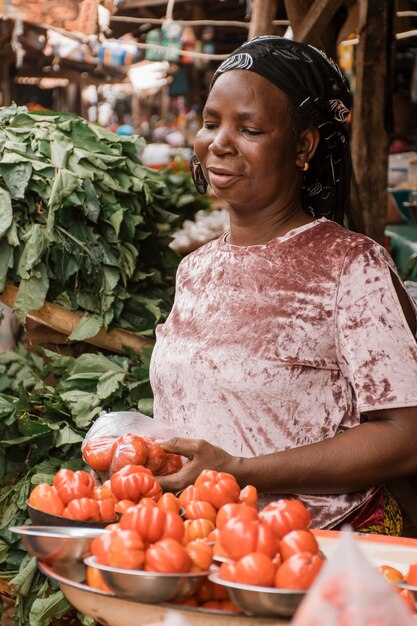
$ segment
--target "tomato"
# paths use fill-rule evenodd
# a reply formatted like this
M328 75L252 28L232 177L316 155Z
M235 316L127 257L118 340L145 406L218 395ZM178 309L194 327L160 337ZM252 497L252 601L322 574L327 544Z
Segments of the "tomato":
M215 556L217 556L225 558L230 558L226 551L223 548L219 542L220 541L216 541L213 548L213 552Z
M214 599L214 583L204 577L201 583L196 592L196 597L199 603L202 603Z
M219 541L221 545L226 552L232 559L237 560L252 552L261 552L273 558L279 550L279 541L276 535L267 524L256 520L241 520L238 518L229 520L219 532Z
M216 480L217 477L219 473L216 470L204 469L197 478L194 483L194 486L198 487L202 484L207 481L211 481ZM221 472L222 476L234 479L234 477L230 474L225 472Z
M185 548L187 552L190 557L192 563L190 571L207 571L211 565L213 560L213 548L205 542L201 540L195 540L186 544Z
M197 600L202 603L212 600L227 600L229 597L227 590L223 585L213 583L207 579L203 579L203 580L197 590L196 593Z
M162 496L162 490L159 484L149 471L145 468L141 466L131 465L126 465L120 470L112 475L111 480L111 484L112 490L118 499L128 499L137 502L144 497L149 497L157 501Z
M116 514L114 502L112 498L108 498L97 501L99 509L100 517L101 521L110 522L116 519Z
M145 465L148 457L148 450L146 442L142 437L128 433L119 437L116 442L113 454L113 459L111 465L111 469L113 473L118 471L127 465Z
M236 582L236 563L233 561L229 561L221 563L218 573L219 577L224 580L227 580L232 582Z
M308 530L293 530L288 533L281 539L280 546L280 553L283 561L287 559L294 554L300 552L309 552L316 555L319 551L319 546L313 534Z
M95 486L94 479L92 475L82 470L74 472L68 469L60 469L55 475L53 479L53 484L61 499L66 506L72 499L88 498L92 498L93 496Z
M307 508L299 501L294 499L292 500L282 499L267 505L260 513L260 518L273 529L280 539L292 530L307 529L311 522L311 516Z
M92 540L90 550L99 563L113 567L132 569L141 569L144 563L145 555L143 542L139 534L131 530L121 530L118 532L112 532L101 535Z
M142 497L138 504L143 507L154 508L159 508L157 502L153 499L148 497L144 497L143 499Z
M276 569L270 557L264 554L256 552L248 554L235 563L234 572L234 577L236 582L248 585L270 587L274 586L274 584Z
M258 507L258 497L257 490L253 485L248 485L241 490L238 502L244 504L251 506L257 509Z
M201 494L201 499L206 501L213 505L217 509L221 508L224 504L237 501L240 494L240 488L234 477L229 474L220 472L215 472L211 469L211 474L207 473L204 476L201 482L197 482L203 473L199 477L196 482Z
M98 436L100 437L95 437L86 442L82 450L82 456L85 462L96 472L106 472L109 470L116 444L114 437L108 436Z
M245 504L233 503L228 503L220 508L217 514L216 521L216 525L218 529L223 528L226 523L231 519L235 519L238 518L242 520L255 520L259 519L257 510L253 507Z
M104 581L100 570L94 567L90 566L86 566L86 584L91 587L107 592L112 593L108 586L106 585Z
M54 515L62 516L65 506L54 487L46 483L40 483L30 493L28 500L29 504L36 509Z
M221 601L214 600L210 600L208 601L203 603L202 607L209 610L214 610L218 611L222 610L222 605Z
M154 440L149 437L143 437L147 447L147 458L146 465L155 476L159 475L160 471L165 467L167 456L166 452Z
M210 520L204 519L199 519L195 520L186 520L184 523L185 536L184 539L186 543L187 543L196 539L201 539L206 537L215 529L214 524Z
M417 613L416 605L410 592L410 590L406 589L402 589L399 594L408 606L412 613Z
M240 613L242 612L240 608L235 605L231 600L223 600L222 603L222 610L229 612Z
M99 501L95 500L91 498L85 497L71 500L67 505L62 514L65 518L82 521L100 521L101 519L100 514ZM107 522L115 518L114 514Z
M184 523L178 514L171 512L166 512L156 507L146 507L138 505L128 509L123 515L120 521L120 525L122 529L133 530L139 534L145 543L154 543L165 538L171 538L176 539L180 543L184 536Z
M378 568L379 572L383 575L386 580L391 583L396 583L404 580L404 575L397 569L387 565L380 565Z
M335 607L339 610L343 609L347 603L347 597L346 590L345 581L335 574L327 577L323 583L321 594L324 600Z
M116 500L108 484L103 484L100 486L95 486L94 488L93 495L92 497L97 500L101 500L110 498L115 502Z
M305 590L309 588L326 560L318 554L314 555L307 552L300 552L292 555L277 569L275 580L275 586L279 588L301 590Z
M171 538L175 539L180 542L184 541L185 534L185 530L184 523L183 519L179 515L179 514L172 511L167 511L166 516L165 529L162 538Z
M183 464L181 456L177 454L173 453L166 453L166 457L164 466L160 470L158 475L162 476L169 475L173 474L177 472L181 469Z
M201 495L199 489L193 485L187 487L180 493L179 498L180 506L185 509L187 505L190 502L194 500L201 500Z
M408 574L407 572L406 580L407 584L414 586L417 586L417 563L414 563L409 566Z
M121 500L116 503L115 506L115 512L118 513L122 514L126 512L130 507L135 506L135 504L133 501L125 499L126 500Z
M167 538L150 545L146 552L145 559L145 570L163 573L184 573L189 572L191 565L191 559L184 547L175 539Z
M199 501L195 500L188 503L185 508L185 512L184 514L187 519L207 519L214 523L215 525L217 512L215 508L208 502L204 501Z
M172 493L168 492L164 493L158 501L157 506L163 510L167 511L171 511L179 513L180 509L180 504L179 499Z

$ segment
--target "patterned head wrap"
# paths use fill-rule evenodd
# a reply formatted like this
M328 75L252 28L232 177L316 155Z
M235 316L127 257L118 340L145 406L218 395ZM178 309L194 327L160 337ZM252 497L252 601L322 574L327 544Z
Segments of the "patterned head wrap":
M302 190L302 199L305 210L316 218L323 216L343 224L344 213L349 214L351 165L349 141L345 122L350 114L351 100L347 82L337 65L322 52L312 46L277 36L260 36L244 44L220 65L213 77L211 88L219 76L230 70L249 70L261 75L288 95L290 99L310 125L316 127L320 134L320 141L309 168L304 174Z

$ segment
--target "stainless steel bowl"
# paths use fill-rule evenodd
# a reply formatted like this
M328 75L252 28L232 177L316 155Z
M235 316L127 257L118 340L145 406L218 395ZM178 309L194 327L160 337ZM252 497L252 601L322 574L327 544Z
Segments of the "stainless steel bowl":
M231 582L222 579L215 573L211 573L208 577L212 582L222 585L227 588L231 600L247 615L251 616L274 617L292 617L303 599L306 593L305 591L300 591L286 590L269 587L260 587Z
M100 569L104 581L109 588L120 598L147 603L158 603L165 602L174 598L181 598L193 593L197 589L203 578L207 577L208 572L172 574L167 574L137 570L116 568L100 564L94 557L90 556L84 560L85 564Z
M34 557L51 565L55 571L63 576L79 581L85 580L85 571L84 558L90 554L90 545L92 540L105 532L101 529L54 526L19 526L10 528L10 531L19 535L26 550Z
M27 506L28 514L32 524L39 526L59 526L83 528L104 528L109 524L117 522L120 518L118 517L111 521L103 522L98 522L74 520L61 516L50 514L35 508L27 502Z

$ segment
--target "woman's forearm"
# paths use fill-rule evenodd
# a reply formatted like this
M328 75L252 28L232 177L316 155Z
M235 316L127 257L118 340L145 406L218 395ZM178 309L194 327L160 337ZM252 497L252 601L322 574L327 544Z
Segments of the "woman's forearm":
M253 484L262 492L319 494L342 493L359 490L383 483L394 478L417 472L417 413L415 407L375 413L378 418L355 427L324 441L284 451L251 458L233 458L231 472L235 474L241 485Z

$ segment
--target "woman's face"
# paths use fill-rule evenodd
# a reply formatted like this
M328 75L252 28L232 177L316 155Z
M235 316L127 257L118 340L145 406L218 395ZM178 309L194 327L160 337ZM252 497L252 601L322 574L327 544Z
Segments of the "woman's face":
M202 165L204 174L216 195L229 203L233 209L251 211L267 209L273 212L300 202L301 169L306 159L301 150L300 141L296 140L287 96L263 77L251 71L231 70L220 76L215 83L208 97L203 114L203 126L195 139L195 152Z

